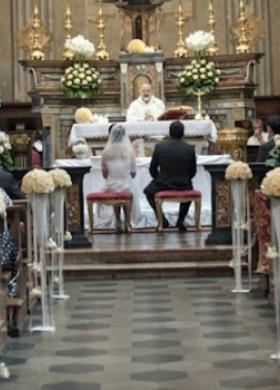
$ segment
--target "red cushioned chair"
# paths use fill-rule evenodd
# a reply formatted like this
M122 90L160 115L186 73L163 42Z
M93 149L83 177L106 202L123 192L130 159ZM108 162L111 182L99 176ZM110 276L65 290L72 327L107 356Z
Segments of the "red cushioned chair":
M155 198L157 216L158 222L158 226L157 228L160 232L163 228L163 219L162 206L163 202L168 202L185 203L193 201L195 202L195 223L197 231L200 230L200 226L201 204L201 192L196 190L176 190L178 191L170 190L162 191L156 193Z
M87 195L87 200L89 220L89 224L90 232L93 232L94 220L93 203L99 204L110 205L114 207L123 207L125 216L125 224L127 232L131 232L131 215L132 193L128 192L97 192L91 193Z

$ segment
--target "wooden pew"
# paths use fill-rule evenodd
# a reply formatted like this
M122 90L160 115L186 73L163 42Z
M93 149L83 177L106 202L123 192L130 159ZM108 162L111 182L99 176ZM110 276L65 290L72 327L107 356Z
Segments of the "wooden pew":
M28 259L31 255L29 244L29 237L30 233L26 227L27 227L29 223L28 209L29 205L27 200L15 201L13 205L7 208L9 230L15 242L18 251L17 262L17 273L13 278L17 284L16 293L14 297L7 296L6 300L8 324L8 334L12 337L16 337L20 335L26 326L28 318L28 299L29 295L28 286ZM24 244L22 241L23 234L25 235Z
M4 354L7 348L8 340L7 328L6 313L6 285L5 276L1 269L1 265L0 267L0 360L2 360Z

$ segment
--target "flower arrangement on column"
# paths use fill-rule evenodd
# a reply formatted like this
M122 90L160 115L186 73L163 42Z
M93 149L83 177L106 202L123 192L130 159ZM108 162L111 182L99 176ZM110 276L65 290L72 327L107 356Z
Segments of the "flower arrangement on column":
M193 54L194 57L191 62L179 76L179 87L185 91L187 95L196 95L198 100L198 105L196 119L203 119L201 97L206 94L209 93L217 87L219 80L220 70L216 69L214 61L208 61L205 55L205 51L215 43L215 39L212 33L201 31L196 31L188 36L186 39L186 44L188 48Z
M14 167L14 162L11 153L11 149L12 149L9 137L5 132L1 131L0 132L0 168L6 171L11 171Z
M250 291L251 287L251 277L252 271L251 262L251 234L250 211L248 188L248 180L252 178L252 172L248 164L240 161L238 161L230 164L227 168L225 174L225 178L230 181L231 186L232 206L232 236L233 258L233 263L235 278L235 288L231 291L234 293L246 293ZM242 283L242 266L241 261L243 256L247 256L248 267L249 285L249 289L244 289Z
M279 166L280 166L280 135L275 135L274 138L275 146L270 152L266 161L266 166L270 167L271 168L275 168Z
M43 325L31 328L32 331L53 331L55 330L52 306L52 298L51 300L52 286L48 277L46 252L50 235L50 199L49 195L54 191L54 183L50 174L44 170L38 169L33 169L24 176L22 182L22 190L31 196L33 230L33 243L34 263L31 265L34 273L34 283L35 287L31 292L32 298L41 298L42 314L42 324Z
M268 248L267 256L273 263L274 294L275 305L276 325L276 353L273 353L270 358L280 360L280 168L278 167L267 173L261 184L261 189L264 195L268 196L270 198L271 210L271 236L272 238L270 246ZM276 144L276 148L280 145Z
M54 269L55 274L53 282L58 288L57 294L54 290L52 296L57 299L67 299L70 297L65 294L64 287L64 276L63 274L64 266L64 217L65 195L66 189L72 185L71 177L69 175L65 170L56 168L50 171L49 172L53 180L55 188L51 195L53 220L52 221L52 237L56 245L55 252L54 250L55 258L55 271Z
M61 80L63 90L66 95L73 98L80 98L82 99L91 97L94 94L100 91L102 83L102 79L99 72L86 61L95 53L95 47L93 43L86 39L81 35L79 35L66 42L65 46L73 53L74 61L73 65L67 68Z

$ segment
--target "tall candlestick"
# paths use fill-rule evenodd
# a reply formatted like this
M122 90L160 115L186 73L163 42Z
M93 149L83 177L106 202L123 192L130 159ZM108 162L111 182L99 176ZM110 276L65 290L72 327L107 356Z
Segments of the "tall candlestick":
M250 47L248 37L247 19L245 11L245 1L243 0L239 0L239 18L238 20L240 24L240 35L237 44L236 50L237 54L242 54L249 53L250 49Z
M64 48L62 55L63 59L66 60L72 60L74 56L72 51L66 47L66 45L69 41L71 38L71 34L73 26L72 22L72 18L71 11L69 5L68 5L66 9L65 16L64 29L66 33Z
M179 0L178 5L177 19L178 35L178 39L174 53L174 57L178 58L182 58L187 57L188 53L188 51L185 43L183 37L184 24L185 20L183 16L183 12L182 7L181 0Z
M109 54L106 47L104 40L104 31L106 27L105 24L103 13L102 5L101 0L99 0L99 4L98 17L97 29L99 33L99 43L97 47L96 56L97 59L102 60L109 59Z
M216 55L219 53L219 49L217 43L215 34L215 30L216 22L214 8L213 0L209 0L208 7L208 19L209 31L214 37L214 44L210 47L207 50L207 54L211 56L212 55Z

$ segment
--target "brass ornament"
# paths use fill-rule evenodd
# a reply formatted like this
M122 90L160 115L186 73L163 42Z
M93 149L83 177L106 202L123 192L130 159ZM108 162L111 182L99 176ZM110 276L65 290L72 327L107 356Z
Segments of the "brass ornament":
M176 22L178 29L178 39L174 53L174 57L177 58L183 58L187 57L188 53L188 50L185 42L183 38L184 34L184 24L186 20L187 19L183 16L182 5L180 0L178 3L177 24Z
M250 52L254 52L256 43L261 40L264 39L265 35L265 24L263 19L256 16L252 13L252 12L249 6L245 7L245 13L247 21L247 35L249 47ZM238 21L237 19L231 26L231 33L232 33L235 40L238 40L241 28L239 19Z
M215 16L213 0L209 0L208 7L208 19L209 31L214 37L214 44L210 47L206 51L209 56L216 55L219 53L219 49L217 44L215 32L216 20Z
M239 0L239 16L238 20L240 28L238 37L237 41L236 52L238 54L245 54L250 52L250 49L248 37L248 32L247 19L245 11L245 0Z
M230 154L234 160L238 160L245 161L246 153L246 147L248 139L248 130L243 128L226 128L218 131L218 143L221 147L224 154Z
M46 27L42 25L40 19L38 6L36 5L33 12L32 17L32 21L25 27L19 30L18 33L19 48L26 50L30 59L35 60L43 60L45 57L44 50L50 47L50 44L52 40L52 35Z
M142 54L146 52L146 46L144 42L142 40L138 39L132 39L129 43L127 47L127 51L131 54Z
M66 60L71 60L74 58L74 54L73 53L70 49L66 47L67 43L71 40L71 34L73 27L72 20L72 16L71 11L69 6L68 4L65 14L64 29L66 33L64 48L62 55L63 59Z
M104 31L106 27L103 12L101 0L99 0L98 19L97 26L97 30L99 34L99 42L97 48L96 54L96 58L100 60L108 60L109 58L109 54L107 50L107 48L104 41Z

